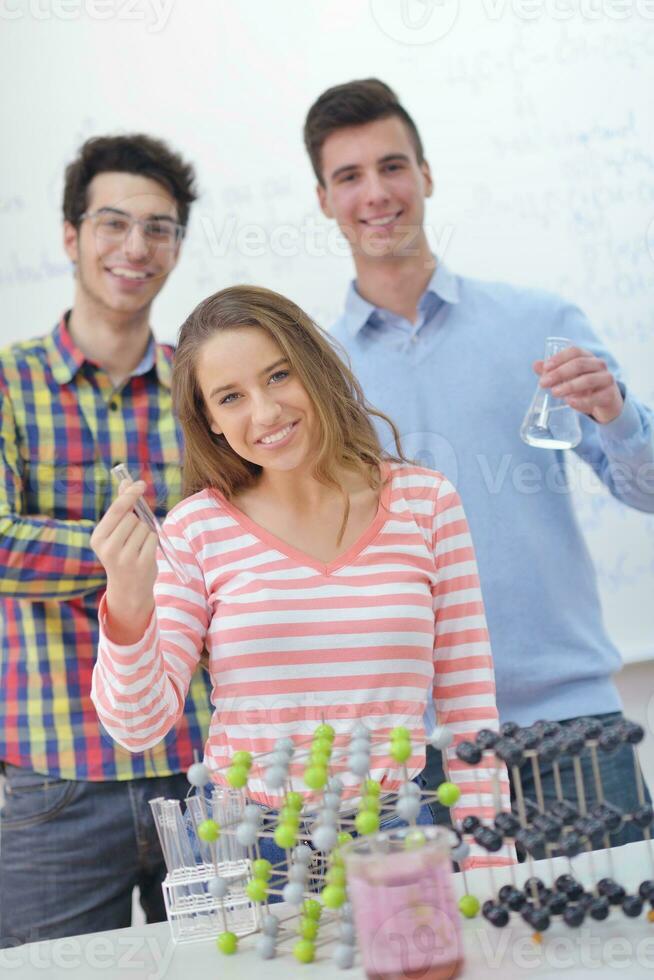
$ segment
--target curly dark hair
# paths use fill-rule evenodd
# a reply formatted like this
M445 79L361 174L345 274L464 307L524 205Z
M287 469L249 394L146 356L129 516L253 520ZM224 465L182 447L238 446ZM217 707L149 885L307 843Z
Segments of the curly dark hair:
M129 173L149 178L159 183L174 197L178 207L179 223L185 227L188 221L191 203L197 198L194 168L162 141L144 134L91 137L81 146L77 156L66 168L63 202L63 217L77 228L87 207L87 190L90 183L97 174L110 171Z

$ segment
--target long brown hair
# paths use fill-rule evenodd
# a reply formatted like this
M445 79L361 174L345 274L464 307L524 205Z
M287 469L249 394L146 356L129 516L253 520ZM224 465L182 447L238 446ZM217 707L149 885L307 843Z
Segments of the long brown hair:
M372 489L380 489L380 466L383 460L404 461L398 429L389 417L368 404L352 371L336 352L335 343L306 313L286 297L264 288L242 285L220 290L200 303L181 327L174 363L172 383L173 403L184 433L185 445L183 468L184 493L189 495L206 488L216 489L229 499L257 483L262 467L240 457L229 445L224 437L211 432L207 410L196 376L196 364L202 347L217 331L249 326L258 327L268 332L278 345L313 402L319 427L319 447L313 475L319 482L338 488L344 496L344 515L338 537L340 544L349 516L349 497L337 479L338 467L363 471ZM372 421L372 416L382 419L390 428L397 453L393 456L383 450Z

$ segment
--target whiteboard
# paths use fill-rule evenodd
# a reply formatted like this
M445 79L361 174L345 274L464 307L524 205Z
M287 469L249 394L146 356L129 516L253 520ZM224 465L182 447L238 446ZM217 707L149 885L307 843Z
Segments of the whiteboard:
M432 244L455 272L554 290L582 307L622 364L628 385L641 400L654 405L654 112L654 2L650 0L388 0L247 0L191 0L4 0L0 5L0 49L3 77L2 133L8 135L0 164L0 290L3 344L48 331L71 300L71 270L61 247L60 208L63 169L83 139L96 133L143 130L165 138L196 163L202 195L195 207L181 262L153 310L158 337L171 340L190 309L209 293L235 282L255 282L285 292L327 327L337 316L352 269L344 242L319 213L300 134L307 107L326 86L375 74L393 85L417 121L437 183L427 217ZM599 573L607 623L626 660L654 656L654 520L616 503L584 473L577 481L579 511Z

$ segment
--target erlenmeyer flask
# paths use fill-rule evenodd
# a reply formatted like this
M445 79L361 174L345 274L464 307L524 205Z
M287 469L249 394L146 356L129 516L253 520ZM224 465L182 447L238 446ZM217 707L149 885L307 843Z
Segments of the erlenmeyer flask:
M553 396L550 391L537 385L535 394L521 426L520 435L524 442L532 446L550 449L570 449L578 445L582 436L578 413L561 399ZM572 342L566 338L556 337L548 337L546 341L544 360L546 361L555 354L571 346Z

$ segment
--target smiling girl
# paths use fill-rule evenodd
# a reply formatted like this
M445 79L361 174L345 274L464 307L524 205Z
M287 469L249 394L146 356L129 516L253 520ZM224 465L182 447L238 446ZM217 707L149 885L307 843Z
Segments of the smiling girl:
M107 571L107 591L100 610L101 635L91 694L104 726L119 743L133 751L149 748L165 737L180 717L191 677L206 644L215 708L204 759L217 780L237 749L258 753L272 750L278 737L307 738L323 719L336 729L336 746L345 744L358 720L379 736L403 724L413 736L413 753L406 763L411 778L424 768L424 711L433 697L439 722L452 727L458 741L497 723L492 662L473 549L460 500L446 477L403 460L394 423L368 406L353 375L337 355L328 337L290 300L261 288L241 286L223 290L201 303L182 326L174 367L173 394L186 442L184 477L188 496L170 512L164 527L192 581L182 586L164 561L156 564L156 538L131 512L143 485L125 486L96 529L91 542ZM452 747L448 750L449 774L463 792L453 816L492 817L491 774L483 762L473 769L458 762ZM370 775L392 790L402 775L385 741L373 748ZM247 792L256 801L276 808L282 800L259 779L251 778ZM382 449L371 418L376 416L388 424L398 447L395 457ZM302 764L291 768L293 788L303 790ZM358 779L345 777L345 797L356 795ZM508 784L502 773L503 804L508 805Z

